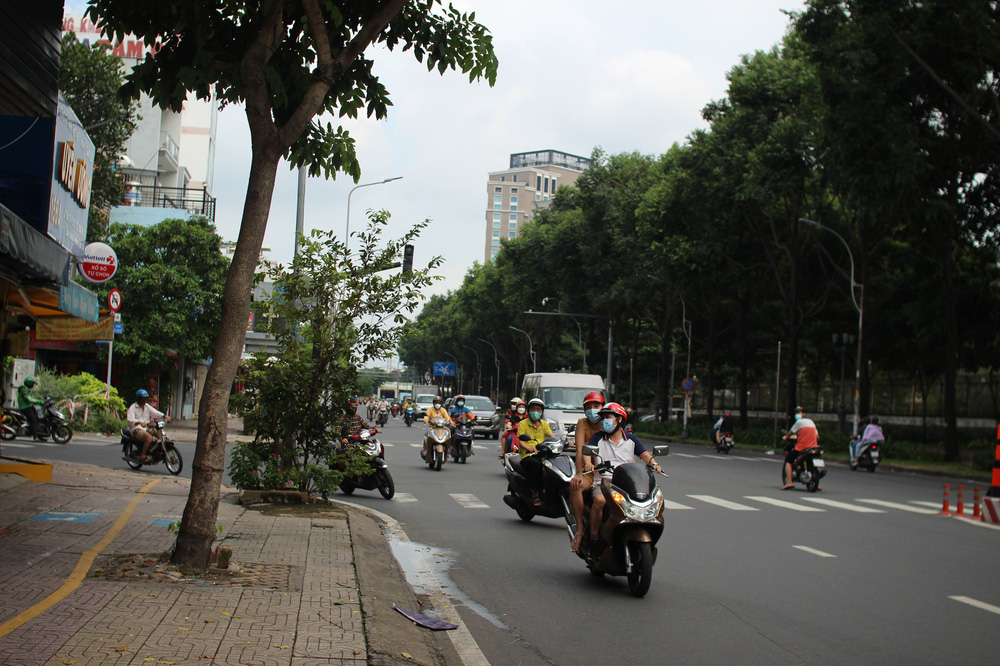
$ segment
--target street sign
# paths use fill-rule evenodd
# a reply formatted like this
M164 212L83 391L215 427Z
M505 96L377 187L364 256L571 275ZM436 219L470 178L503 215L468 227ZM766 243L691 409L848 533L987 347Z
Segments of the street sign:
M682 389L688 392L690 392L694 390L696 386L695 380L691 378L685 378L681 383Z
M115 275L117 268L117 257L115 251L107 244L100 242L95 242L87 244L82 257L78 257L78 268L81 275L87 280L93 283L105 283Z
M123 334L123 323L119 322L115 322L117 323L114 323L114 334L119 335L119 334Z
M114 288L109 292L108 299L108 304L111 311L116 312L120 310L122 303L122 295L120 289Z
M433 362L433 374L436 376L449 376L454 377L456 373L456 367L454 362Z

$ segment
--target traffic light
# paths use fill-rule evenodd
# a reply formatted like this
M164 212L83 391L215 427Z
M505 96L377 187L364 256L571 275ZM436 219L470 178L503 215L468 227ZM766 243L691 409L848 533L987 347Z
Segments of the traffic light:
M402 266L402 273L407 273L412 272L414 247L411 243L404 246Z

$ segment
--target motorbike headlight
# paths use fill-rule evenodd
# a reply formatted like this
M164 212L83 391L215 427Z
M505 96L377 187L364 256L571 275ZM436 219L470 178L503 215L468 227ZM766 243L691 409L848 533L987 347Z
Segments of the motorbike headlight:
M628 521L641 522L650 522L654 521L659 513L663 501L661 492L657 486L650 499L644 502L634 502L628 498L628 496L617 489L612 488L612 498L622 509Z

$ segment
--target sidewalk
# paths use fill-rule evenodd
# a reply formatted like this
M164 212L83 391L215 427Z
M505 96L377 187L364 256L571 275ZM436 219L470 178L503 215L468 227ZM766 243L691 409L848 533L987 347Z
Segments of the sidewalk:
M233 548L229 572L212 568L206 575L186 575L152 558L170 549L175 539L167 524L181 518L190 482L169 476L55 463L52 483L27 482L15 475L0 474L0 626L0 664L133 664L277 664L299 666L346 664L444 663L446 659L434 637L391 610L393 601L413 610L420 608L403 578L376 521L360 511L335 505L265 506L260 511L237 505L235 492L224 487L217 520L223 531L215 543ZM144 553L151 559L124 557Z

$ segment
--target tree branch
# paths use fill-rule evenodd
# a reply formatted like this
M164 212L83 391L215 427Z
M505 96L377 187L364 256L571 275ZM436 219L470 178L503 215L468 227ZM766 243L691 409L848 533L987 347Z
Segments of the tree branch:
M276 137L278 129L274 122L271 105L269 89L266 82L265 69L270 58L283 38L284 26L281 0L267 0L262 13L263 20L260 32L249 47L240 64L240 70L246 89L246 112L254 146L272 143Z

